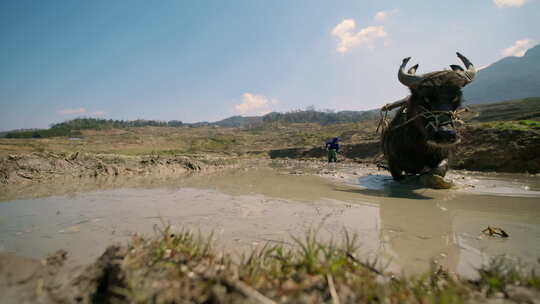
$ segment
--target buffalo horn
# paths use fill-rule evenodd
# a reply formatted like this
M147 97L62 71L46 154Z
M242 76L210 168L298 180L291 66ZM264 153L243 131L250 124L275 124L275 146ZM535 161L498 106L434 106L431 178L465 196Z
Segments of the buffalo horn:
M476 70L472 63L464 56L458 52L456 52L457 56L458 56L465 66L466 70L462 71L456 71L456 72L467 80L467 82L465 85L473 81L474 78L476 74Z
M411 58L412 57L406 57L408 58L404 58L398 72L398 78L401 83L406 86L409 87L417 85L423 80L423 77L414 75L416 71L415 67L411 68L408 72L405 72L405 68L408 62ZM414 73L409 73L412 72Z

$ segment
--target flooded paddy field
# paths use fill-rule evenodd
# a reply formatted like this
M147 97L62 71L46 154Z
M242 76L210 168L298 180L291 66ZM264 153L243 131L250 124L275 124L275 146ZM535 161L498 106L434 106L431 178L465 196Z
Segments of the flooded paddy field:
M28 185L23 191L33 193L35 197L11 194L0 203L0 251L33 258L40 258L59 249L69 251L69 264L84 264L95 260L110 244L127 241L133 233L152 234L155 226L167 223L208 234L212 231L220 247L239 254L268 242L291 244L291 236L302 237L308 229L317 229L320 238L341 238L344 229L358 234L361 246L359 256L371 259L378 257L390 272L418 273L427 270L433 261L454 272L473 277L475 269L492 257L503 254L531 265L540 257L540 176L452 171L449 177L457 183L457 189L433 190L410 184L400 184L391 180L390 176L370 165L347 163L331 165L320 162L279 161L245 168L236 168L208 174L162 179L150 176L133 180L97 180L74 187L68 182L52 185ZM509 234L508 238L489 237L481 232L489 226L502 228Z

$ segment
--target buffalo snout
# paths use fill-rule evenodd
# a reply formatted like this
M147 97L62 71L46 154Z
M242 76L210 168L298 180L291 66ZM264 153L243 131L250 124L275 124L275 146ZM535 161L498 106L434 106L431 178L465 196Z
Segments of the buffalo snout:
M455 129L447 127L440 127L435 133L433 138L436 143L441 144L452 144L457 142L458 140L458 135Z

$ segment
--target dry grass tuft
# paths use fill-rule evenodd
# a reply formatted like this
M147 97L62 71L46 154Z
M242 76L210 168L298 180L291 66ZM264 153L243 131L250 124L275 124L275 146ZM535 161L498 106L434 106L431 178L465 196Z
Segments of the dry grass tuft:
M494 260L491 265L479 270L481 276L478 281L467 281L451 275L443 269L434 267L427 273L418 276L397 278L386 274L377 261L365 261L360 257L355 257L357 237L344 232L341 242L319 242L314 231L308 232L302 239L295 238L295 246L268 245L253 251L236 262L229 256L214 250L212 236L206 237L184 230L175 232L167 226L158 230L158 237L152 238L134 237L121 264L121 271L116 286L109 286L108 293L121 302L138 303L435 303L451 303L480 302L502 297L510 302L531 301L540 294L540 277L533 272L526 272L507 260L501 259Z

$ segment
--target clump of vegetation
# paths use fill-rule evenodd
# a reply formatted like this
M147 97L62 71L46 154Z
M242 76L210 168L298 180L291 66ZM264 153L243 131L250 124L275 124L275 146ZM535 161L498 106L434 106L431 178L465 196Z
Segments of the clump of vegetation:
M377 261L367 261L356 256L357 238L345 232L341 242L322 242L317 239L315 232L311 231L302 239L295 239L295 246L267 245L244 256L237 263L231 256L216 252L211 237L203 237L184 230L176 233L166 226L157 238L134 237L121 260L120 269L114 279L109 277L106 290L102 288L92 297L107 301L113 300L129 303L305 303L449 303L480 302L490 298L504 298L508 301L529 302L540 295L540 277L533 272L526 273L505 260L497 259L491 265L479 270L480 280L468 281L452 275L440 268L435 267L427 274L411 277L395 277L385 273Z
M523 125L536 129L540 129L540 121L526 120L525 120L518 121L518 124Z
M119 128L138 127L152 126L161 127L176 127L184 125L181 121L175 120L167 121L147 120L143 119L131 120L114 120L110 119L88 118L77 118L70 120L64 122L52 125L51 128L55 128L62 127L74 130L83 130L88 129L99 130Z
M360 122L370 120L374 120L378 118L378 111L374 110L368 111L342 111L338 112L328 111L323 112L317 111L313 108L305 110L301 110L284 113L273 112L265 115L261 120L265 123L316 123L322 125L326 125L343 123Z
M72 130L63 126L57 127L52 127L48 129L28 130L24 131L20 131L10 132L6 134L5 138L43 138L52 137L67 136L71 137L80 136L81 132L77 130Z
M526 120L520 120L518 121L501 121L486 123L482 125L483 127L503 130L507 130L530 131L540 131L540 121Z

